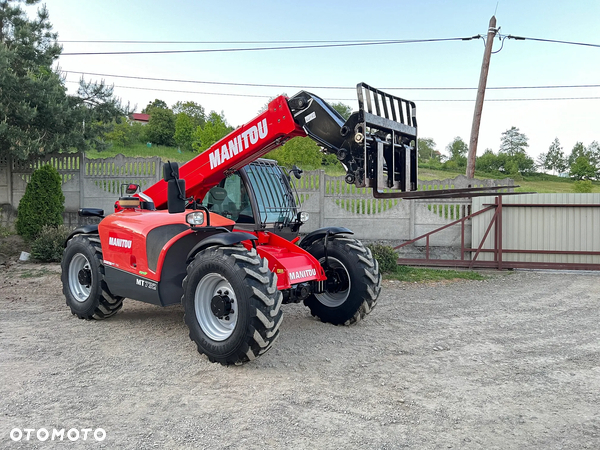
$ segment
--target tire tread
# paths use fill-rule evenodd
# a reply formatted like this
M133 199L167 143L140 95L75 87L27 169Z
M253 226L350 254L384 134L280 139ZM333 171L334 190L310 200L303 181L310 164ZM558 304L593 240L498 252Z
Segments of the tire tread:
M186 275L182 283L184 294L181 301L186 307L184 320L190 330L190 339L195 342L199 353L206 355L211 362L227 365L239 365L253 360L270 349L279 335L279 329L283 319L283 314L281 309L282 295L277 289L277 278L268 268L268 261L260 257L255 249L248 250L241 245L228 247L212 247L199 252L188 266ZM196 335L197 320L194 313L188 307L186 297L188 293L190 278L196 269L207 257L227 260L231 264L237 266L237 273L243 276L243 282L247 285L248 300L250 304L250 324L245 333L245 340L232 354L224 355L212 355L202 347L202 341L205 337Z
M79 319L90 320L102 320L110 317L114 315L121 309L124 297L112 296L104 279L105 273L99 236L78 234L68 241L67 245L63 254L62 269L63 293L66 298L66 304L71 308L72 314L77 316ZM77 312L71 307L69 299L68 268L66 265L65 256L70 246L80 243L88 246L93 252L93 256L96 260L98 264L98 271L100 286L100 294L86 313Z

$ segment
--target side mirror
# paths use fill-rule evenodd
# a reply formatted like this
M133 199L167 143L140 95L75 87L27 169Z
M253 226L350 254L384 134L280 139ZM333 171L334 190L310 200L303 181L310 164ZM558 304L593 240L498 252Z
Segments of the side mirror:
M99 208L82 208L78 210L78 215L82 217L97 217L104 218L104 210Z
M294 165L291 170L291 171L296 179L300 179L303 172L303 170Z
M163 179L167 182L174 179L179 179L179 166L177 162L175 162L167 161L167 163L163 165Z
M185 194L186 190L185 180L179 179L179 167L178 163L168 161L163 167L163 179L168 183L167 202L168 212L171 214L185 212L186 200Z
M168 212L171 214L185 212L186 200L185 195L186 187L185 180L181 179L171 179L167 182L168 186L167 199Z

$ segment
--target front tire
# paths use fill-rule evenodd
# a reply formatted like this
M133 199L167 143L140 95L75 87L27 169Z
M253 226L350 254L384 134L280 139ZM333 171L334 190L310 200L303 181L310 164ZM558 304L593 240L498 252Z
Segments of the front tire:
M99 320L114 316L122 306L123 298L111 294L104 279L104 270L100 240L97 235L83 235L79 234L69 240L63 254L61 265L62 271L61 278L63 286L63 292L66 298L66 304L70 307L72 314L76 315L81 319L89 320L94 319Z
M190 338L196 343L199 352L206 355L211 362L217 362L224 365L241 364L252 360L268 351L278 336L282 318L282 295L277 289L277 278L268 268L267 260L260 257L254 248L249 251L240 245L229 247L213 247L200 251L188 266L187 275L183 281L184 294L182 300L185 311L185 322L189 329Z
M378 263L372 256L371 251L356 239L344 237L333 237L328 240L327 251L325 252L324 240L316 241L308 247L307 251L319 261L325 270L328 278L325 284L325 292L318 294L311 294L304 302L309 308L312 315L319 318L322 322L331 323L335 325L351 325L360 321L374 308L381 289L381 276ZM326 254L327 253L327 267L324 267Z

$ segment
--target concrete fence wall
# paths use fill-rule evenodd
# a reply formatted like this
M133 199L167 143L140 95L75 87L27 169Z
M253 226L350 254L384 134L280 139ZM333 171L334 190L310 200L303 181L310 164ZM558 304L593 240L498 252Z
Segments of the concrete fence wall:
M162 163L159 157L141 158L134 158L118 155L112 158L100 159L90 159L80 153L47 155L29 160L13 160L7 157L0 158L0 205L2 205L2 220L4 224L14 221L16 210L34 170L44 165L49 164L56 168L62 178L62 189L65 196L65 224L71 226L87 222L91 219L78 218L77 211L83 207L101 207L107 215L113 211L115 202L120 195L122 184L133 183L140 184L144 190L162 177Z
M367 241L386 241L392 243L398 243L415 238L468 215L471 211L471 199L422 200L374 199L370 189L358 189L352 185L345 184L344 177L330 177L321 170L304 174L302 179L294 182L305 211L309 212L311 220L302 228L306 233L320 227L333 225L344 226L354 231L357 238ZM471 186L495 186L499 185L512 186L513 180L474 180L461 176L451 179L428 181L419 181L418 190L430 190L456 188L465 188ZM460 247L461 241L460 227L452 227L433 236L429 244L438 247ZM470 237L470 224L467 224L465 236ZM414 247L404 251L415 252ZM426 242L418 242L421 247Z
M293 180L304 210L310 213L310 221L301 229L305 233L324 226L344 226L354 231L357 238L367 241L385 241L397 243L414 238L467 215L471 212L471 199L422 200L375 199L369 189L358 189L354 186L346 184L343 177L331 177L321 171L305 172L302 180ZM80 207L94 207L103 208L107 214L112 213L114 203L120 195L122 184L133 183L141 184L143 190L160 179L162 175L162 163L159 157L145 158L132 158L119 155L113 158L99 159L89 159L83 154L57 154L26 161L13 161L9 158L0 159L0 204L3 208L3 222L13 221L16 209L34 170L45 164L50 164L57 169L62 179L62 186L65 197L65 224L72 226L85 222L76 214ZM456 178L437 181L419 181L419 190L427 190L480 186L513 185L512 180L472 180L460 175ZM431 246L444 247L460 246L460 227L453 227L433 237ZM472 235L468 229L466 235Z

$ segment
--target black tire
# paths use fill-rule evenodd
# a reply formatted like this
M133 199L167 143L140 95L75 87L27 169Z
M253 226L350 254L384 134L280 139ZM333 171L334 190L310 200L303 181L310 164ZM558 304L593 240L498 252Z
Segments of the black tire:
M317 317L323 322L339 325L351 325L360 321L374 308L381 289L381 276L378 263L372 256L371 251L356 239L344 237L333 237L328 240L327 257L329 268L325 268L328 279L325 284L325 291L321 294L311 294L304 302L313 316ZM325 261L324 239L311 244L306 250L312 255L323 265Z
M200 251L188 266L187 275L183 281L183 293L182 301L185 311L185 322L189 329L189 336L197 344L198 352L206 355L211 362L217 362L224 365L241 364L252 360L268 351L279 335L279 328L282 322L282 294L277 289L277 277L269 270L267 260L260 257L254 249L246 250L242 245L227 247L213 247Z
M79 234L69 240L63 254L61 265L62 271L61 279L63 286L63 292L66 298L66 303L70 308L72 313L81 319L89 320L94 319L100 320L113 316L122 306L123 298L111 294L104 279L104 268L99 235L85 235Z

